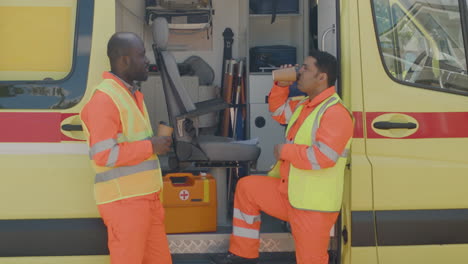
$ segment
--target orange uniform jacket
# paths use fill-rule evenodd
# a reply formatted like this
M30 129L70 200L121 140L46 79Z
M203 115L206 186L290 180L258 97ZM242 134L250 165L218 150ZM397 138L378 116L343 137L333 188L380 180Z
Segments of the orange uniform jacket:
M110 139L117 139L117 135L122 132L122 126L119 111L117 107L108 95L100 91L96 91L89 102L83 109L81 115L83 122L85 122L90 134L89 142L90 148L97 143ZM149 158L153 152L152 145L150 140L130 142L118 143L119 149L118 158L115 167L124 166L130 166L138 164ZM111 148L97 153L92 157L98 166L106 166ZM143 94L139 91L135 91L133 96L128 88L127 91L134 98L137 105L141 112L144 113L143 108ZM112 79L118 83L123 87L129 87L121 79L109 72L103 72L103 79Z
M321 120L319 128L316 135L316 140L323 143L338 153L343 153L347 143L353 134L353 121L347 109L341 104L335 104L326 110ZM307 150L312 147L318 163L322 169L335 166L336 161L331 160L321 152L320 147L295 144L284 144L280 154L280 159L284 161L280 169L280 173L282 180L280 187L280 192L287 193L287 179L289 175L289 170L290 164L297 168L307 170L312 170L313 168L307 156ZM304 97L299 99L295 98L288 98L289 91L288 87L282 87L275 84L272 89L269 96L269 108L270 112L274 113L273 118L281 124L288 124L287 108L289 107L293 112L299 105ZM300 115L295 123L290 129L286 138L292 141L300 127L309 114L322 102L335 93L335 87L330 87L311 100L303 101L304 107Z

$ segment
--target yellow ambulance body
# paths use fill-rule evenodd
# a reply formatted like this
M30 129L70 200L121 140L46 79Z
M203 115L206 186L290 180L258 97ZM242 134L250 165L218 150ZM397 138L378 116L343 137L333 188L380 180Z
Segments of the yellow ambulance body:
M0 31L3 36L0 46L0 121L2 128L0 134L0 263L108 263L105 228L99 220L93 197L93 172L89 164L87 145L82 131L66 131L68 125L80 124L78 113L92 94L92 90L101 80L102 73L109 68L106 56L106 43L115 30L115 2L108 0L62 0L58 1L52 0L1 0L0 5Z
M355 114L357 129L353 141L348 190L343 211L343 224L349 231L349 242L343 246L342 263L396 263L401 264L426 263L464 263L468 247L468 193L466 187L468 183L468 102L466 1L440 1L358 0L352 1L341 1L341 55L343 95Z
M346 179L344 202L340 222L336 229L333 248L338 253L337 264L414 264L465 263L468 258L468 99L467 55L468 45L467 0L342 0L337 2L339 17L338 23L340 75L338 86L345 102L354 112L356 127ZM82 132L76 129L80 122L77 115L101 79L102 72L109 69L106 53L107 40L115 31L115 0L0 0L0 264L66 263L77 264L109 263L105 228L100 219L93 198L93 173L89 164L88 149ZM222 5L224 0L214 0L215 4Z

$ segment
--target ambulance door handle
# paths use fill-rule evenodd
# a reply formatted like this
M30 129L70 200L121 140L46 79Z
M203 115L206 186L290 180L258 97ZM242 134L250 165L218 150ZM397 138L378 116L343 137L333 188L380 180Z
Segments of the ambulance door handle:
M61 126L62 130L67 131L83 131L83 129L82 125L75 125L69 124L65 124Z
M393 129L413 129L417 128L417 124L411 122L403 123L393 122L383 121L379 121L381 122L376 122L373 124L374 128L381 129L386 129L384 130Z

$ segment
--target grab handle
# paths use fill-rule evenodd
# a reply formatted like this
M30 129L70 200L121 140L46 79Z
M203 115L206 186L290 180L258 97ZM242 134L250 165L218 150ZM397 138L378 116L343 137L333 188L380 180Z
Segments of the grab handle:
M382 121L380 122L376 122L373 124L374 128L381 129L414 129L418 126L416 124L411 122L405 123L390 122L386 121Z

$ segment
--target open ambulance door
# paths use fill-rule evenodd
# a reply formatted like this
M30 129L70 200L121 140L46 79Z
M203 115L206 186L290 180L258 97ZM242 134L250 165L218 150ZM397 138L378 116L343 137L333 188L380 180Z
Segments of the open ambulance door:
M359 25L359 0L338 0L337 4L338 32L337 36L338 55L340 70L337 87L340 95L345 104L353 113L355 121L355 127L349 160L345 170L345 179L340 228L336 234L338 241L340 256L340 264L374 264L378 263L375 245L375 234L372 183L372 168L366 153L366 144L364 136L363 117L364 108L363 97L363 85L361 61L365 56L365 52L361 50L361 43Z
M373 207L374 211L368 227L375 226L375 241L371 235L364 245L377 247L378 264L455 263L465 262L468 249L468 99L466 0L358 0L358 7L362 69L363 105L363 123L366 153L372 167Z
M101 75L108 67L106 52L107 41L114 31L114 0L60 0L54 1L16 0L12 1L0 1L0 34L2 38L0 48L0 263L70 263L71 256L108 254L105 228L98 214L93 197L93 182L94 174L89 163L88 151L78 114L92 92L88 87L95 87L101 79ZM108 256L94 256L80 259L77 263L105 262Z
M377 264L377 254L374 246L369 246L361 242L375 239L372 221L373 213L371 175L371 166L365 154L365 142L362 131L362 126L357 126L352 144L351 156L345 170L345 179L342 210L339 219L331 232L330 249L330 264L338 263L343 264L351 263L368 264ZM362 123L363 104L362 99L362 84L360 64L358 18L357 1L344 1L337 0L333 1L316 1L317 5L312 10L312 14L317 14L317 36L312 38L316 40L315 45L319 49L335 55L339 61L340 71L336 87L337 92L343 100L346 106L353 111L357 123ZM313 22L310 28L314 29Z

